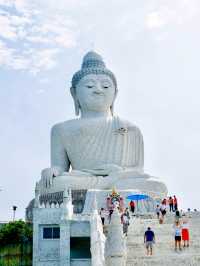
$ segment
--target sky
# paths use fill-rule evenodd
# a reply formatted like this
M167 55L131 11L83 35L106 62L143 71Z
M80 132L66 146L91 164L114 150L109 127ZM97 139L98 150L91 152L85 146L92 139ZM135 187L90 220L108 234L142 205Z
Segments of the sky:
M16 219L24 218L25 208L34 196L35 181L39 181L41 170L50 166L50 132L51 126L58 122L70 119L75 117L73 102L69 91L72 76L80 67L84 54L92 49L101 54L107 66L115 73L118 83L119 94L115 104L115 113L137 125L141 129L144 139L145 161L145 173L158 177L167 185L170 195L177 194L181 208L200 208L199 190L200 184L200 173L199 169L200 161L200 106L199 102L200 94L200 77L199 73L200 51L200 0L142 0L138 1L124 0L15 0L0 0L0 143L1 152L0 157L1 174L0 179L0 221L7 221L12 219L12 206L17 205Z

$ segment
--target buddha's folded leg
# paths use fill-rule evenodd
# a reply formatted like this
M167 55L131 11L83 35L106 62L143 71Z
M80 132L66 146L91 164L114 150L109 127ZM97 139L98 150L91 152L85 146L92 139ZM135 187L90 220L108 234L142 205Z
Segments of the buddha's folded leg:
M61 175L63 176L58 176L54 178L53 183L53 187L59 189L65 189L69 188L74 189L94 189L99 187L99 177L89 175L85 176L77 175Z

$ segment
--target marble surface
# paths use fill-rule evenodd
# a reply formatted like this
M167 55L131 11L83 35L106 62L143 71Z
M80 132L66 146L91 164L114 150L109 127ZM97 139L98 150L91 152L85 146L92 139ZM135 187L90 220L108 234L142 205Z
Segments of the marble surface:
M167 188L159 179L153 180L151 176L143 173L144 159L144 147L142 134L138 127L132 123L114 114L114 103L118 92L116 78L114 74L107 68L101 56L92 51L85 55L82 65L80 70L73 75L72 82L71 93L74 100L76 115L80 114L79 118L66 121L53 126L51 132L51 167L43 169L41 180L39 184L40 191L50 190L55 192L62 191L67 188L78 189L110 189L115 186L118 189L136 189L154 192L167 193Z
M190 238L190 247L177 252L174 251L174 240L173 231L174 214L167 214L164 224L159 224L156 217L149 219L131 219L130 223L128 236L127 241L127 266L166 266L170 265L179 266L200 266L200 241L199 243L200 235L200 212L192 212L186 214L189 220ZM146 256L146 252L145 247L143 243L143 237L144 233L149 225L155 233L156 242L154 246L153 253L153 257Z

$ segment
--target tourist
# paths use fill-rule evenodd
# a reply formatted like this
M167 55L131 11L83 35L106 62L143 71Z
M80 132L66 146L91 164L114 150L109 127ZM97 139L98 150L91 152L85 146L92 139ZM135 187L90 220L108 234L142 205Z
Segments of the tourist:
M102 222L103 227L105 223L106 214L106 210L105 212L104 208L101 208L100 213L101 220Z
M133 215L135 211L135 203L132 199L129 204L130 205L130 209L132 213Z
M173 203L174 211L178 210L178 202L176 196L174 194Z
M181 215L179 211L177 210L176 210L174 218L175 220L175 224L176 222L180 223Z
M189 226L188 221L185 217L183 220L182 229L182 235L183 247L189 247Z
M166 205L167 204L167 200L164 198L162 202L162 204Z
M127 213L123 213L125 214L122 214L122 220L123 228L123 232L125 235L126 236L127 236L129 223L129 219L130 219L127 215Z
M179 250L182 250L181 245L181 238L182 228L179 222L175 222L174 226L174 230L175 244L175 251L177 251L177 247L179 247Z
M111 222L111 218L113 211L113 209L110 209L109 212L109 217L108 215L109 220L109 224Z
M160 213L160 206L158 204L156 207L156 212L157 218L159 221Z
M166 201L163 200L163 201L160 207L161 214L162 214L164 220L164 216L165 216L167 211L166 210L167 206L166 205Z
M146 243L147 256L150 255L152 255L153 247L154 242L155 244L155 235L153 231L152 231L150 227L148 227L147 230L144 235L144 243Z
M130 218L130 216L128 208L126 208L124 212L125 216L126 214L129 220Z
M173 212L174 207L173 204L173 199L170 195L168 202L169 202L169 206L170 212Z

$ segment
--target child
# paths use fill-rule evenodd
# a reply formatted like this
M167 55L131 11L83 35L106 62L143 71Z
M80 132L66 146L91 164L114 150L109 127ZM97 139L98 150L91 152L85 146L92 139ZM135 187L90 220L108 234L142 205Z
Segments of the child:
M189 225L187 220L185 219L183 220L182 229L182 233L183 247L187 247L185 246L189 247Z
M183 250L181 248L181 232L182 228L179 222L177 222L179 221L175 222L174 229L175 245L175 252L177 249L177 245L179 248L179 250Z
M158 204L156 207L156 212L157 218L159 221L160 211L160 206Z

